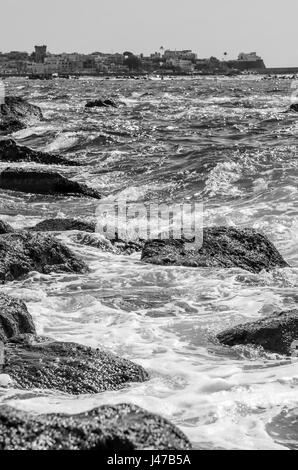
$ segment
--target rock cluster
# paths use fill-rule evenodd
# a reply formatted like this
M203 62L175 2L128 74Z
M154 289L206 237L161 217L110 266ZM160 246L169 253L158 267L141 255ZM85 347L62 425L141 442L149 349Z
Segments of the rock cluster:
M96 349L74 343L56 341L48 337L37 336L31 316L23 302L0 293L0 341L4 342L0 365L0 375L9 377L14 387L27 390L38 388L55 390L76 395L85 393L90 394L119 389L131 382L141 382L149 379L149 375L141 366L101 349ZM115 406L105 406L83 413L71 416L60 414L37 416L17 410L7 406L0 406L0 450L104 450L108 451L153 449L164 450L186 450L191 448L191 444L184 434L171 423L159 416L149 413L135 405L124 404Z
M278 268L286 268L288 264L267 237L250 228L242 229L231 227L204 227L202 245L198 247L183 240L156 240L129 242L117 239L107 240L96 232L96 221L57 218L44 220L36 225L25 230L16 230L4 221L0 221L0 285L23 278L33 271L43 274L60 273L86 274L89 266L49 232L77 231L76 242L119 254L141 251L142 262L168 266L186 266L196 268L215 268L220 269L239 268L256 274ZM15 388L25 390L39 389L53 390L74 395L99 393L118 390L134 382L142 382L149 379L149 374L142 366L113 354L101 348L97 349L71 342L58 341L37 334L32 317L23 301L0 292L0 373L9 377ZM0 406L0 449L31 449L48 450L52 449L125 450L141 449L176 450L186 450L192 447L183 433L165 419L129 404L105 406L77 415L54 414L42 416L33 415L5 406ZM262 347L267 351L290 356L298 347L298 309L274 314L266 318L233 327L217 335L217 342L228 346L251 345ZM101 199L101 194L96 190L67 178L58 172L46 169L10 167L0 172L0 189L25 193L58 196L68 195ZM6 135L24 128L32 122L42 119L42 110L20 98L6 97L0 108L0 134ZM25 162L49 165L79 165L60 156L36 151L24 146L18 146L14 140L6 138L0 141L0 162ZM86 109L116 107L116 103L109 99L100 99L86 103ZM291 106L290 110L298 111L297 104Z

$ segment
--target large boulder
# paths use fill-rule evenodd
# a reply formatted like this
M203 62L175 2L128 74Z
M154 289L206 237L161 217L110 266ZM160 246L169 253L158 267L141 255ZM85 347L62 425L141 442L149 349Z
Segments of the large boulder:
M0 188L2 189L22 192L27 193L51 195L63 195L68 194L80 197L87 197L99 199L101 198L99 192L80 183L68 179L57 172L44 170L19 168L8 168L0 173Z
M101 100L103 99L97 99L99 100L95 100L87 102L85 106L86 108L103 107L117 107L117 106L115 102L109 99Z
M11 119L3 118L2 119L0 115L0 135L8 135L26 128L26 125L20 121L16 119Z
M88 272L88 267L84 262L77 258L75 254L67 247L52 236L37 233L21 232L16 232L3 235L0 235L0 283L4 283L10 281L20 278L32 271L35 271L46 274L53 272L80 273L84 273Z
M220 343L230 346L241 345L254 345L263 347L264 350L275 353L289 355L295 354L298 347L298 310L285 311L287 312L275 313L268 317L256 321L238 325L232 328L226 330L217 335L217 338Z
M77 219L55 218L57 219L47 219L30 228L30 230L35 231L45 232L58 231L56 232L65 231L73 231L75 230L87 232L95 232L96 224L95 222L90 222Z
M266 431L277 444L281 445L290 450L298 450L298 407L291 409L288 405L277 415L270 420L266 425Z
M42 119L42 113L39 107L29 103L25 100L19 97L6 96L4 102L0 106L0 132L5 135L15 132L22 129L26 127L30 124L37 121Z
M0 161L5 162L34 162L42 164L49 164L78 166L79 164L76 162L71 161L59 156L41 152L33 150L27 147L17 145L15 141L11 139L0 140Z
M0 341L5 341L14 336L25 333L30 333L35 334L36 332L34 324L31 316L27 309L26 305L22 301L9 296L3 293L0 293Z
M203 244L201 248L186 249L184 240L153 240L146 242L145 246L142 253L142 260L147 263L163 265L171 265L196 267L232 268L237 267L254 273L258 273L263 270L270 270L277 267L284 267L289 266L268 238L262 234L250 228L244 229L239 229L232 227L212 227L203 229Z
M72 394L88 394L120 389L129 382L142 382L148 379L148 374L141 366L101 349L96 349L74 343L58 342L49 338L26 334L12 338L5 344L3 373L9 375L17 388L26 389L38 388L47 389L53 389Z
M121 404L113 406L105 405L87 412L74 415L52 414L38 416L6 406L0 407L0 450L91 450L111 452L153 449L160 450L191 450L191 444L185 435L174 425L162 417L148 412L134 405L128 404Z
M0 110L1 116L4 117L15 118L23 120L25 122L35 119L36 120L40 120L43 118L41 110L38 106L31 104L24 99L20 97L6 96L2 105L1 103Z

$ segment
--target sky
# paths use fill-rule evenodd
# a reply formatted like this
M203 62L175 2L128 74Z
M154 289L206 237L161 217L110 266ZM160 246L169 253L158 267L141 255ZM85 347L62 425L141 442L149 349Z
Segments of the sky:
M51 53L72 52L90 53L95 51L106 52L120 52L129 51L147 54L159 50L161 46L171 49L191 49L199 54L200 58L215 56L221 59L226 51L230 60L236 58L240 52L256 52L263 57L267 67L298 66L298 30L297 26L298 0L80 0L0 0L0 51L5 52L12 50L33 51L34 44L46 44Z

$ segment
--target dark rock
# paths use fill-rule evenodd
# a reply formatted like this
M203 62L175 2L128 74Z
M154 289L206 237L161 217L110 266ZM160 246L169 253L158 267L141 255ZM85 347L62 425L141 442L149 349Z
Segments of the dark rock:
M6 119L8 118L2 119L0 116L0 134L4 135L8 135L26 128L26 125L21 122L21 121L13 119Z
M266 432L272 437L273 441L283 446L288 449L293 450L298 450L298 408L288 409L290 408L286 407L266 425Z
M89 101L85 106L86 108L103 107L117 107L116 103L113 101L109 99L104 100L98 99L99 100Z
M0 293L0 341L5 341L10 338L17 335L25 333L30 333L35 334L36 332L32 318L30 314L27 309L26 305L22 301L6 295L7 294Z
M275 313L270 316L257 321L238 325L223 332L216 336L220 343L230 346L241 345L253 345L262 346L267 351L280 354L290 355L295 352L292 342L297 341L297 347L298 345L298 310L286 311L288 312Z
M289 109L291 111L298 112L298 103L295 103L291 104L291 105Z
M29 230L36 231L44 232L53 231L71 231L75 230L87 232L95 232L96 222L86 222L81 220L75 219L63 219L57 218L55 219L48 219L43 221L39 223L35 226L30 228ZM1 226L0 229L1 231Z
M0 411L0 450L91 450L112 452L153 449L160 450L191 450L191 444L185 435L175 426L164 418L146 411L134 405L128 404L121 404L113 406L105 405L87 412L74 415L52 414L38 416L14 409L8 406L1 406Z
M99 249L100 251L105 252L117 254L120 254L121 252L115 248L112 242L106 238L101 234L97 233L86 233L82 232L77 234L74 238L74 241L82 245L88 246Z
M10 225L6 223L1 220L0 221L0 235L14 232L14 230Z
M77 219L63 219L57 218L55 219L47 219L28 229L28 230L33 231L49 232L53 231L57 232L64 231L79 231L83 233L76 234L75 241L83 245L95 247L100 249L103 251L111 252L117 254L130 254L141 251L145 242L141 240L135 241L124 241L119 239L109 240L99 233L96 233L96 221L85 221Z
M96 349L74 343L58 342L49 338L32 335L20 335L11 339L5 344L3 373L9 375L17 387L23 389L41 388L46 389L53 389L72 394L96 393L108 390L118 390L129 382L142 382L148 379L148 374L141 366L101 349Z
M10 190L28 193L52 195L63 195L68 194L93 198L100 199L101 195L95 190L77 182L68 179L56 172L36 169L14 168L6 168L0 175L0 189Z
M52 236L37 233L21 232L16 232L3 235L0 235L0 284L17 279L27 274L32 271L48 274L52 272L84 273L88 272L88 268L85 263L78 259L72 251Z
M7 139L0 141L0 161L9 162L34 162L42 164L49 164L79 166L79 163L68 160L62 157L41 152L33 150L27 147L23 146L18 146L14 140L10 139Z
M2 117L14 119L15 118L27 122L33 119L36 120L40 120L43 118L41 110L38 106L30 104L22 98L18 97L6 96L4 102L0 107L0 113Z
M104 104L107 106L117 107L116 103L112 100L110 99L106 99L105 101L104 99Z
M2 134L6 135L23 129L32 122L42 119L42 113L39 107L31 104L22 98L16 97L6 96L4 102L4 103L0 105L0 130Z
M254 273L258 273L263 270L270 270L277 267L287 267L288 265L271 242L263 235L250 228L244 229L239 229L231 227L213 227L209 228L204 228L203 245L200 249L195 249L186 250L184 240L154 240L146 242L145 246L142 253L142 260L147 263L166 265L171 265L195 267L204 267L227 268L237 267Z

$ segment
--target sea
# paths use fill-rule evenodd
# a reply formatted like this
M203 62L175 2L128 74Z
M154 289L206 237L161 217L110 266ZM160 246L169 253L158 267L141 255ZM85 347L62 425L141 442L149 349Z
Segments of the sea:
M56 233L58 237L89 265L90 273L84 275L31 273L24 279L1 286L1 291L23 299L32 315L39 334L96 347L101 347L144 366L151 373L148 382L129 384L121 390L90 395L73 396L52 390L21 391L10 387L0 387L0 403L35 413L78 413L104 404L133 403L169 419L185 432L196 449L298 449L298 357L287 358L248 346L224 347L215 342L216 333L236 324L259 319L274 312L298 308L298 169L297 146L298 114L286 112L295 96L295 82L289 77L263 79L260 75L245 75L237 77L166 78L162 80L82 78L78 79L30 80L23 78L9 78L4 81L6 94L22 97L41 107L45 119L12 135L18 144L63 156L85 164L79 167L48 167L100 191L104 200L127 200L137 204L152 202L172 204L197 200L203 203L204 226L220 225L253 228L266 234L289 264L288 268L254 274L238 269L193 268L144 264L140 252L129 255L106 252L97 247L81 245L75 232ZM0 190L0 218L16 228L28 227L48 218L79 218L91 221L96 215L100 201L88 198L43 196ZM118 107L85 109L86 101L108 97L118 103ZM40 167L33 163L0 164L0 171L8 166Z

